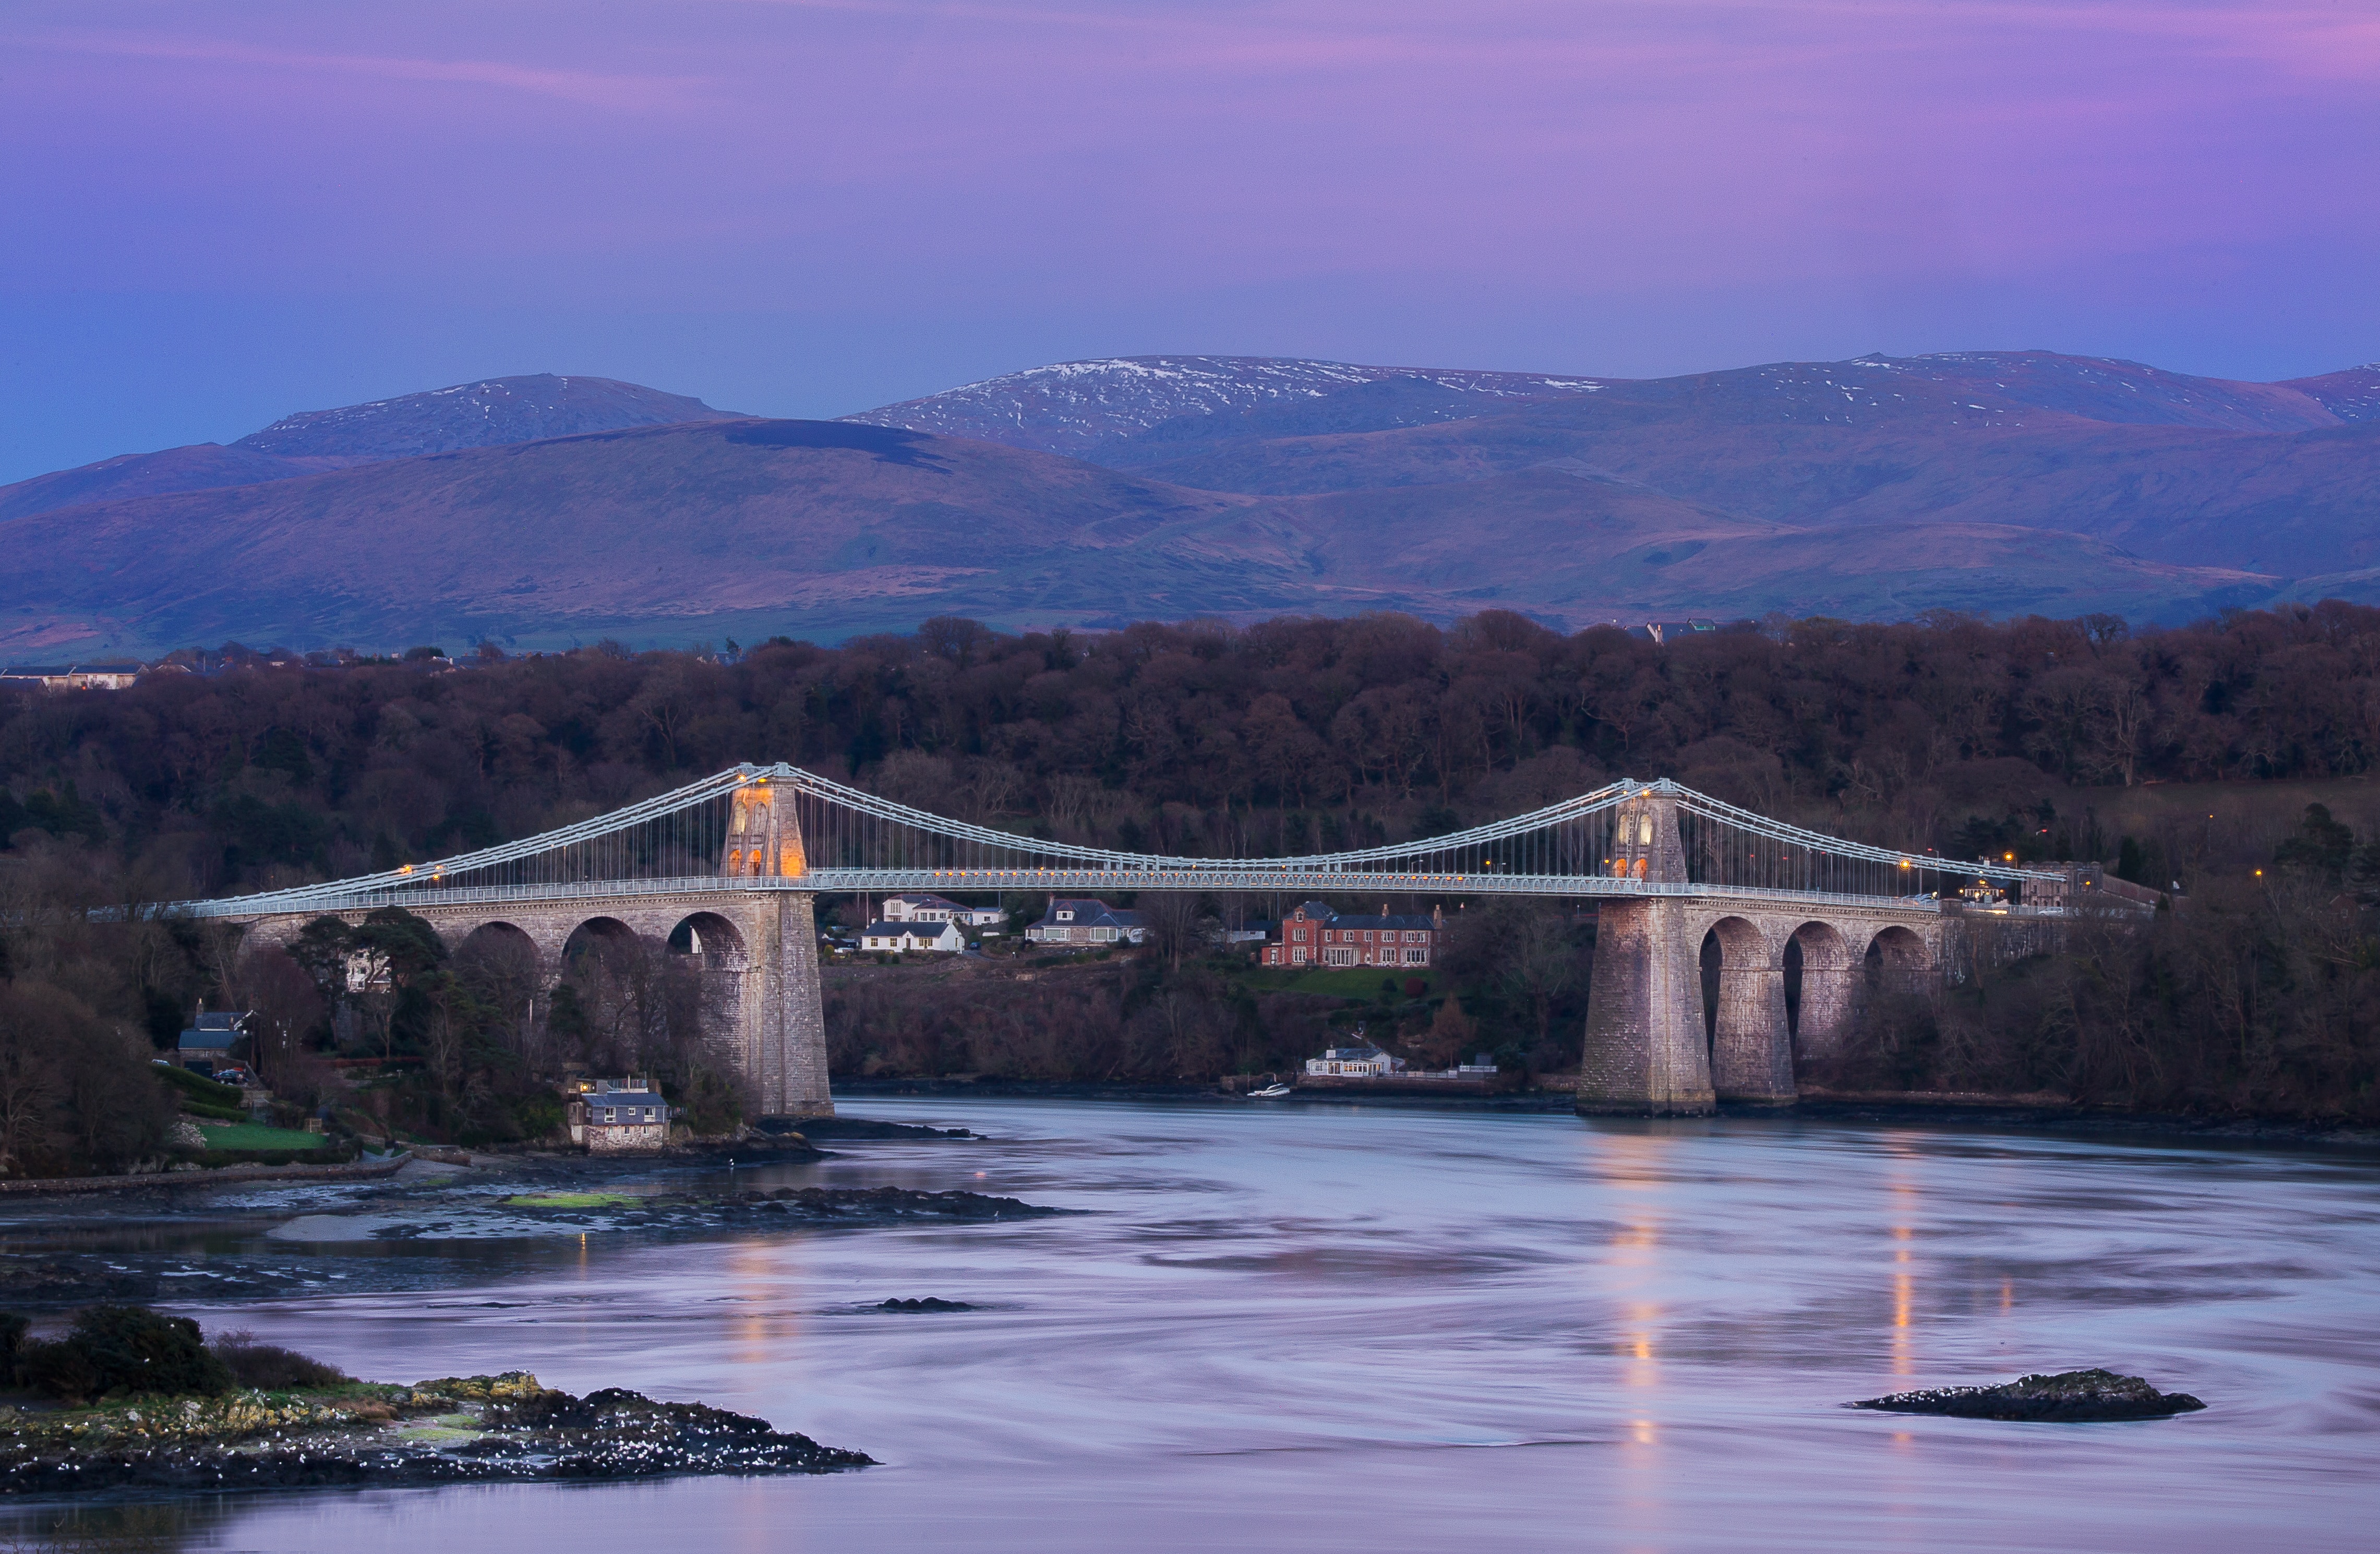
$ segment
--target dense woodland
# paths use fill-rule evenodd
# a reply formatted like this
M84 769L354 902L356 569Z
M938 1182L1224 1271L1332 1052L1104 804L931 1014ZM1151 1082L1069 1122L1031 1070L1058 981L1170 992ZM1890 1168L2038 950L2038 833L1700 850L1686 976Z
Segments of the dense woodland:
M944 814L1066 840L1193 855L1277 854L1427 836L1572 795L1610 775L1665 776L1786 819L1895 846L2097 859L2182 896L2154 928L2033 960L1921 1009L1876 1001L1854 1082L1916 1087L2053 1089L2147 1107L2371 1115L2380 977L2362 812L2308 815L2290 783L2365 776L2380 759L2380 611L2332 603L2143 633L2113 620L1774 621L1657 644L1606 627L1566 636L1492 610L1446 629L1395 614L1002 636L964 619L827 648L783 640L712 652L633 652L611 644L558 655L310 663L234 646L119 693L0 693L0 1148L15 1170L120 1161L154 1148L171 1111L149 1104L137 1070L202 998L273 1011L267 1078L298 1095L334 1090L323 1052L419 1058L407 1082L353 1100L385 1119L497 1137L543 1126L541 1075L561 1062L650 1064L716 1119L737 1104L693 1036L699 996L659 946L614 950L534 1011L519 967L456 964L418 926L393 919L291 956L245 954L233 936L184 922L91 922L85 910L337 877L525 835L639 798L740 760L787 760ZM1281 1065L1348 1010L1255 989L1184 929L1136 960L1026 985L978 1008L881 977L835 993L832 1037L844 1070L1162 1078ZM1450 904L1471 925L1425 997L1384 989L1366 1027L1421 1048L1475 1042L1538 1070L1574 1062L1593 932L1569 907ZM2232 783L2205 823L2122 819L2111 791ZM331 968L358 948L384 957L386 982L352 997Z

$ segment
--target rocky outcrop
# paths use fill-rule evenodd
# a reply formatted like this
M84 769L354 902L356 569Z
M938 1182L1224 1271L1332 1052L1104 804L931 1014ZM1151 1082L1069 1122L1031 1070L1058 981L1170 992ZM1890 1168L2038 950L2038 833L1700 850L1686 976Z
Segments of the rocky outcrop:
M661 1402L613 1388L581 1397L542 1386L528 1373L426 1380L413 1387L362 1384L312 1392L241 1392L215 1398L140 1398L101 1408L31 1414L0 1408L0 1493L50 1495L129 1489L210 1490L334 1485L422 1485L466 1481L622 1479L686 1475L832 1472L871 1464L864 1453L823 1446L804 1435L780 1432L764 1420L696 1403Z
M1848 1405L1859 1409L1998 1420L2047 1422L2087 1422L2155 1418L2202 1410L2207 1405L2192 1395L2161 1392L2143 1378L2096 1368L2056 1374L2031 1374L2012 1382L1988 1387L1969 1386L1918 1390L1858 1402Z

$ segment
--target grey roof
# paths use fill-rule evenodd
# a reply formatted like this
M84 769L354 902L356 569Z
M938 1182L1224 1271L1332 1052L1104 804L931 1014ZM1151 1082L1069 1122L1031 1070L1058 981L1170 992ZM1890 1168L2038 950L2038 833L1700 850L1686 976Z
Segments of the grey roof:
M1102 926L1128 929L1142 927L1142 916L1137 910L1111 907L1098 898L1053 898L1050 910L1034 927L1096 927ZM1075 916L1069 923L1060 924L1055 914L1062 909L1071 910Z
M230 1029L203 1029L188 1028L181 1032L177 1043L179 1050L227 1051L239 1034Z
M946 929L955 932L954 926L939 920L926 922L881 920L868 924L862 931L862 937L894 937L913 933L924 938L939 938Z

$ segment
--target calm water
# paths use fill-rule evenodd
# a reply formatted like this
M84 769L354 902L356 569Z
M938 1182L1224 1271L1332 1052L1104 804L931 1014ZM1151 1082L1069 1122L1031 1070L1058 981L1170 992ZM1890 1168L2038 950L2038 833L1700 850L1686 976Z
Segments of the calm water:
M637 1244L624 1238L526 1248L512 1272L461 1259L439 1293L319 1297L202 1315L386 1378L525 1366L573 1391L613 1385L731 1406L880 1458L884 1467L830 1478L290 1495L188 1508L188 1548L272 1550L717 1549L1533 1548L2372 1548L2380 1512L2380 1172L2371 1160L1755 1122L1645 1123L1388 1111L1012 1102L859 1102L848 1113L969 1124L998 1136L982 1144L847 1144L845 1159L766 1173L783 1182L975 1187L1093 1212L1031 1224ZM2142 1425L2018 1426L1849 1413L1840 1403L1886 1391L2097 1364L2202 1395L2208 1413ZM988 1307L959 1315L884 1316L858 1305L932 1294Z

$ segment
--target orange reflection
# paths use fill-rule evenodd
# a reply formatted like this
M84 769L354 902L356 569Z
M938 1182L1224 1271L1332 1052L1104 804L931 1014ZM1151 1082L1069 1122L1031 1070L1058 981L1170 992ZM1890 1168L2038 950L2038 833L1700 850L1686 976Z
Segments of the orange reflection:
M741 1360L751 1366L765 1366L799 1334L798 1314L789 1310L779 1316L772 1312L772 1298L783 1280L778 1265L778 1253L791 1251L789 1246L747 1242L734 1245L728 1260L728 1282L737 1294L739 1309L735 1328Z
M1610 1282L1621 1303L1613 1350L1621 1360L1621 1386L1645 1394L1641 1402L1648 1406L1661 1383L1659 1351L1664 1306L1655 1295L1661 1258L1663 1220L1657 1196L1670 1186L1667 1159L1675 1141L1656 1135L1615 1134L1597 1135L1592 1163L1595 1173L1610 1186L1628 1196L1623 1215L1609 1235L1606 1266L1614 1275ZM1647 1414L1628 1419L1626 1439L1635 1448L1649 1449L1658 1446L1658 1423Z
M1912 1321L1914 1298L1913 1223L1919 1209L1919 1190L1913 1181L1903 1179L1891 1182L1891 1234L1895 1244L1892 1281L1891 1372L1897 1376L1908 1376L1914 1370Z

